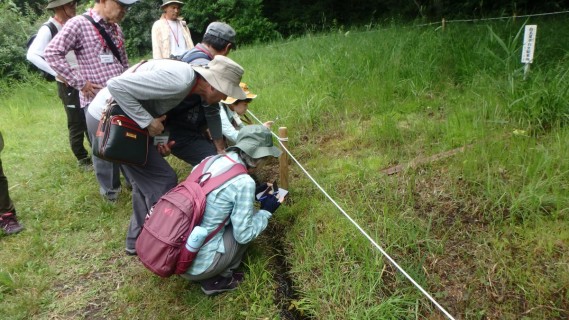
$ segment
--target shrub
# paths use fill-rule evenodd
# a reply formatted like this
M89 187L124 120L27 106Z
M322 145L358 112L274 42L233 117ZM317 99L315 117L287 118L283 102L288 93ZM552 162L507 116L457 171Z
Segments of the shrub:
M262 0L223 0L219 1L197 0L184 6L182 10L183 16L187 18L189 27L193 32L195 36L201 38L208 24L214 21L223 21L231 25L236 31L236 40L238 44L242 44L253 43L272 40L280 36L276 30L276 26L262 15Z
M26 50L25 46L28 36L35 32L31 22L38 18L31 15L27 16L22 14L20 10L11 0L0 2L0 76L3 78L22 79L24 74L20 71L27 69L25 54L26 56Z
M122 23L120 23L125 36L125 41L128 54L130 58L135 57L151 56L152 51L151 32L152 24L160 17L161 13L159 8L162 1L158 0L143 0L133 6L126 16Z

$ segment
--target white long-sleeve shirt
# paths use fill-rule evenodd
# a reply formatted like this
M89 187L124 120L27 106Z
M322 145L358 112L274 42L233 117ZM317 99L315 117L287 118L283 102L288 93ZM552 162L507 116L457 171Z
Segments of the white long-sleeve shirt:
M46 25L42 25L39 29L37 33L36 37L28 49L26 57L28 61L29 61L37 67L55 77L58 75L49 65L44 58L44 53L45 49L49 43L52 39L50 28ZM70 51L66 56L66 60L68 61L72 68L77 69L78 66L74 51ZM52 17L47 21L53 23L56 27L59 32L63 26L57 21Z

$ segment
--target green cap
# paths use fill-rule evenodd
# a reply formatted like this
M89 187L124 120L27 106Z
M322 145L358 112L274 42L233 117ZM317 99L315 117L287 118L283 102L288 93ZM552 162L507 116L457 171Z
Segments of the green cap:
M271 131L263 125L249 125L240 129L234 146L227 148L227 151L231 151L236 149L240 149L252 158L257 159L269 156L280 157L281 151L273 145L273 141Z

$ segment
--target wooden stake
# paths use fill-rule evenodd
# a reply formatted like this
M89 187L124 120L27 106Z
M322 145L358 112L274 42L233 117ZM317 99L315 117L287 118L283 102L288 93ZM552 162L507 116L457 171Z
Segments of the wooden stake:
M289 172L288 165L289 161L288 154L282 146L288 149L288 134L287 127L279 127L278 131L280 140L282 144L281 148L282 152L281 156L279 158L279 168L280 178L279 185L288 190L289 188L289 183L288 176L289 178L288 170Z
M445 30L446 22L445 18L442 18L442 29L443 33Z

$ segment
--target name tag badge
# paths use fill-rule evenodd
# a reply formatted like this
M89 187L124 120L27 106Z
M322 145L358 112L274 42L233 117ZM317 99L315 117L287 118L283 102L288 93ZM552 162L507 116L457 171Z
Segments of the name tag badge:
M105 53L100 55L101 63L109 64L114 62L114 58L112 54Z
M160 144L165 145L168 143L169 138L169 134L168 132L164 132L164 133L157 135L154 138L154 143L152 143L156 146Z

